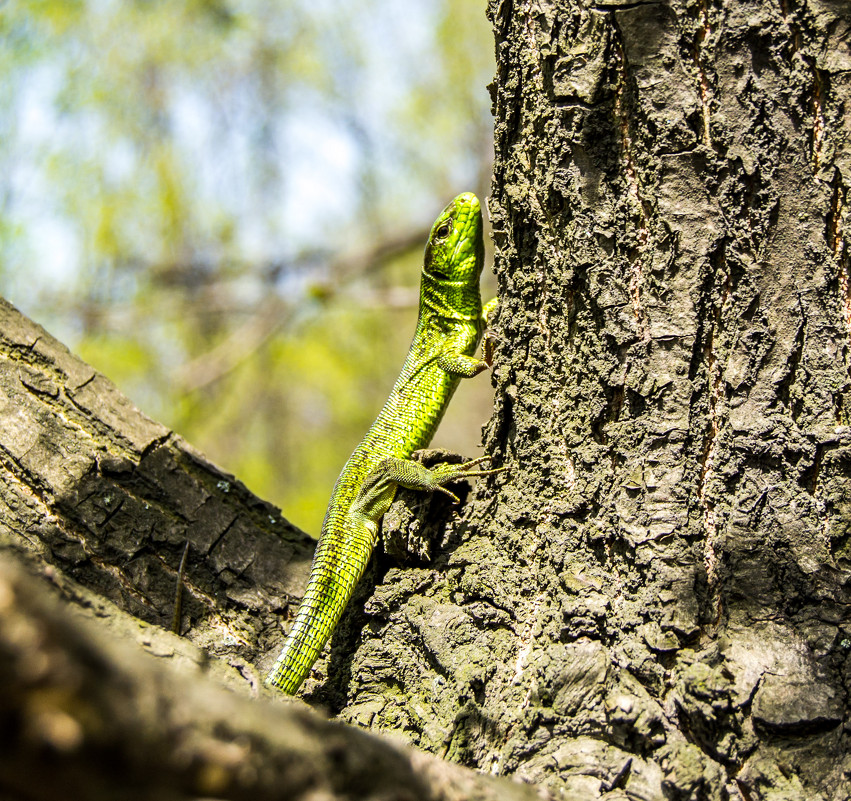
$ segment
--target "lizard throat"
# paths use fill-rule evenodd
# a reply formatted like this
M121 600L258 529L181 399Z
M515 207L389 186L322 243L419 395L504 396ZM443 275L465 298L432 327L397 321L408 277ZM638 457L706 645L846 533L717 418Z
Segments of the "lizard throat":
M481 300L478 282L474 285L464 282L454 282L438 279L424 271L422 275L420 298L420 308L427 308L439 316L458 320L473 321L478 320L481 314Z

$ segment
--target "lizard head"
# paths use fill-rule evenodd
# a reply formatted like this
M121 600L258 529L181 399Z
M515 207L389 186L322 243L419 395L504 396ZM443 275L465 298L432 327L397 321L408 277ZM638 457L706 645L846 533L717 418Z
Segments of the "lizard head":
M424 255L424 272L437 282L458 285L478 286L484 260L483 230L480 203L475 194L467 192L459 195L446 206L433 224Z

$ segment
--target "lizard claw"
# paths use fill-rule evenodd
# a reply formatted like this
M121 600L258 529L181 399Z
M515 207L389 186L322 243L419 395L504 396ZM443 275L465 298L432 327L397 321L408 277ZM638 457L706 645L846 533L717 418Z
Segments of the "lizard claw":
M494 342L505 343L504 338L491 329L489 329L484 332L482 343L483 359L488 368L493 368Z

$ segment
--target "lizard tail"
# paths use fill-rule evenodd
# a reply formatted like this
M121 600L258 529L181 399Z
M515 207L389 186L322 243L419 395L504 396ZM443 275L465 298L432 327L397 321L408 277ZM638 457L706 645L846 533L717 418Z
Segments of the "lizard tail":
M306 590L293 625L277 660L266 678L266 684L288 694L294 694L303 682L336 626L367 564L375 543L375 533L369 529L378 527L361 521L356 526L351 519L346 527L348 538L327 530L317 548Z

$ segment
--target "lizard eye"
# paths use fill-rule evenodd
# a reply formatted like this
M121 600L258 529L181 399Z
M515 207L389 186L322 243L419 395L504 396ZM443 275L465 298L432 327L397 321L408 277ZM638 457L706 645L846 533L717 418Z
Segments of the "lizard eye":
M452 228L451 220L445 220L435 232L435 237L441 239L446 237L450 232Z

